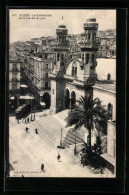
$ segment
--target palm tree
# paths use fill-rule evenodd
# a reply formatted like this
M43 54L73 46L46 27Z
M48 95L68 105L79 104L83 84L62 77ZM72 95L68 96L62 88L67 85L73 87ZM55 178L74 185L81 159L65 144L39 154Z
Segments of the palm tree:
M75 106L72 110L69 111L68 116L66 119L67 123L67 127L74 125L74 131L79 130L84 124L84 126L88 131L89 143L89 147L91 150L91 131L93 128L93 124L96 120L100 125L102 125L106 126L107 121L109 118L110 117L108 113L104 107L104 106L101 105L101 100L100 102L99 98L95 98L93 101L93 97L92 95L88 95L84 97L82 95L79 101L79 106Z

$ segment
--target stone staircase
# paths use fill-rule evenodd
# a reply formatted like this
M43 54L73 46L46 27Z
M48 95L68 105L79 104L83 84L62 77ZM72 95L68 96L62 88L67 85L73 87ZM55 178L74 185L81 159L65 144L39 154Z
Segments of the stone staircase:
M73 131L73 128L70 128L67 133L65 137L63 142L64 146L69 146L75 144L75 138L76 140L76 144L81 143L83 142L81 141L85 139L84 138L83 134L79 133L81 132Z
M64 127L58 120L57 121L53 115L49 115L51 116L41 117L40 120L35 120L34 123L37 127L38 128L40 128L50 139L51 137L51 139L55 144L59 144L60 143L61 133L61 128L65 128Z
M66 128L66 123L65 119L68 115L68 111L70 110L65 110L63 111L58 113L54 115L44 116L46 117L41 117L38 119L34 121L34 124L44 132L56 145L58 145L60 144L61 136L61 128L62 130L62 138L64 146L70 146L74 144L75 144L75 136L76 138L76 144L81 143L82 143L82 140L84 140L84 133L83 129L81 129L78 131L73 131L73 128L67 127Z

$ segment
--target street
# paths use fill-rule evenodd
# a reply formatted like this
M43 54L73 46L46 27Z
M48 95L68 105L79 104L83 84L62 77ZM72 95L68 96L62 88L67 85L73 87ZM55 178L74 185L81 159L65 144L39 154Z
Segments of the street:
M14 167L13 174L10 176L17 177L23 177L21 176L28 177L105 177L105 174L96 174L90 171L90 169L81 165L78 159L74 154L74 145L73 145L64 149L58 149L57 147L60 143L60 129L65 127L65 121L61 117L65 117L65 111L63 111L63 114L52 115L44 117L41 115L44 113L36 113L36 120L27 124L20 121L20 124L18 124L14 116L9 118L10 122L9 135L9 163ZM57 156L59 152L61 158L58 163ZM44 165L44 170L46 171L41 171L41 166L42 162ZM36 128L38 129L38 134L34 133ZM28 134L26 131L26 127L28 127Z

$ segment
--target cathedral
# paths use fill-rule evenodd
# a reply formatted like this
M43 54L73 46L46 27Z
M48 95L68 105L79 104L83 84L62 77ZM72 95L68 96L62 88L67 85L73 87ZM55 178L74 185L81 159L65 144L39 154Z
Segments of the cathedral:
M75 55L71 55L71 54L68 48L68 42L67 38L68 34L68 31L63 19L59 22L58 27L56 30L57 38L57 44L55 48L54 48L56 55L56 62L54 66L53 71L49 74L51 85L51 101L50 114L54 114L61 111L65 109L68 109L77 104L81 96L85 96L87 94L92 94L93 92L93 88L91 88L95 85L96 75L96 68L97 64L96 60L98 48L99 48L99 44L96 38L96 36L98 28L98 24L95 17L89 17L84 24L84 41L79 45L81 46L80 57L78 57Z
M115 174L116 150L116 126L115 122L116 118L116 101L115 84L100 84L96 82L97 75L96 72L97 60L96 62L97 56L97 52L99 48L99 42L96 37L97 32L98 28L98 24L95 17L89 17L84 24L83 42L80 43L81 49L79 56L77 55L71 55L71 54L68 48L68 44L67 39L68 31L65 24L63 20L60 22L56 31L57 37L57 44L55 49L56 57L56 62L53 71L49 74L51 85L51 99L50 114L54 114L63 110L72 108L75 104L77 105L81 96L86 96L84 95L90 94L94 96L94 98L98 97L109 111L111 110L112 118L107 123L107 152L106 152L100 156L107 162L106 167L106 174ZM95 138L98 132L94 127L94 132L97 132L92 134L92 142L94 140L93 137ZM85 134L85 139L87 142L87 132L88 131L84 130ZM102 138L103 135L98 135ZM99 134L101 133L99 130Z

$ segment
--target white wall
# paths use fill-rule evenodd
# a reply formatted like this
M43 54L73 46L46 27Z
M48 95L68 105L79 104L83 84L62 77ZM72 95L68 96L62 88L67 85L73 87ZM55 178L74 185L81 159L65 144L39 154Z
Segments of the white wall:
M98 58L97 61L97 65L96 69L97 77L99 80L103 80L107 79L107 74L109 73L111 74L111 78L112 80L116 80L116 59L110 59L102 58Z
M116 120L116 95L114 91L114 93L109 91L98 89L94 87L93 88L93 93L94 97L92 98L98 98L102 101L102 105L103 105L107 106L105 108L107 109L108 104L111 103L113 106L112 120Z
M115 152L116 148L115 144L116 142L116 127L112 122L108 122L107 133L107 154L113 157L114 159L116 155L116 150Z

